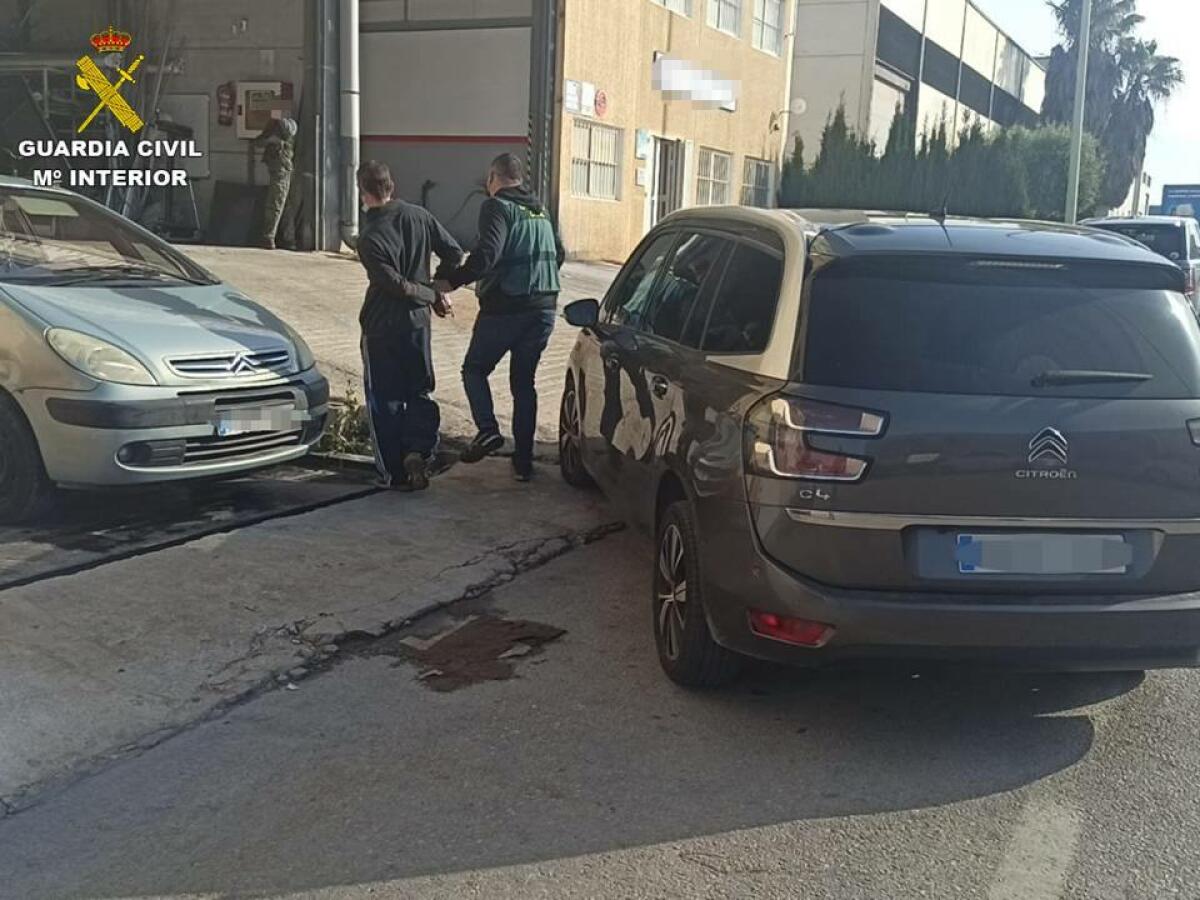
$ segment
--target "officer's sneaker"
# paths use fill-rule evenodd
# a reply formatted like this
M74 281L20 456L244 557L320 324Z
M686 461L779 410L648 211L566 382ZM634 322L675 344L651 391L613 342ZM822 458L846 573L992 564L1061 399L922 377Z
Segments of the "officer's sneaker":
M519 462L514 459L513 464L513 469L514 477L517 482L525 483L531 481L533 476L533 467L531 462Z
M459 460L465 463L476 463L501 449L504 445L504 438L498 433L488 433L480 432L463 452Z

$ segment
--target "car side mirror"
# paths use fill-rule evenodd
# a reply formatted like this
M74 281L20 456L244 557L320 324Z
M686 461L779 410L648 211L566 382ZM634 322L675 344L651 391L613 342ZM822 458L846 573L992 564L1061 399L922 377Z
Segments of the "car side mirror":
M568 304L564 309L564 317L570 325L582 328L593 328L599 323L600 305L596 299L582 299Z

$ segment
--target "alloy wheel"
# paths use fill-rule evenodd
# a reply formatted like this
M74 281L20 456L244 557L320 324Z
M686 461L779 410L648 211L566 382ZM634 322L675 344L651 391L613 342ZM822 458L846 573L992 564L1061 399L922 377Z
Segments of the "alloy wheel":
M657 598L658 602L657 623L665 655L672 660L678 660L682 648L687 600L687 575L683 536L676 524L671 523L664 529L659 550L657 573Z
M564 393L560 414L559 451L563 466L571 471L582 471L582 462L580 443L581 426L576 391L572 384Z

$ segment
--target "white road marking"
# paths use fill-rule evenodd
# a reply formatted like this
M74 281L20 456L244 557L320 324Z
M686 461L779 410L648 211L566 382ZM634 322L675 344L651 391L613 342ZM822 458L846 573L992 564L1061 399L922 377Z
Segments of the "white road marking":
M1024 807L1005 854L996 873L989 895L990 900L1058 900L1062 895L1073 861L1081 829L1079 812L1066 804L1045 798L1033 799Z

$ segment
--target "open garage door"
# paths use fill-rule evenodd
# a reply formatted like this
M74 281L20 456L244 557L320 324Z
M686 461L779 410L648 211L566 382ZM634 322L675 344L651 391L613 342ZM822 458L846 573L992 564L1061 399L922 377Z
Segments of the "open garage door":
M392 169L399 197L428 207L465 245L473 242L487 163L500 152L515 152L530 163L534 187L547 185L551 179L541 177L549 165L551 125L545 119L553 107L554 3L543 0L501 0L482 4L473 0L364 0L361 7L362 158L384 160Z

